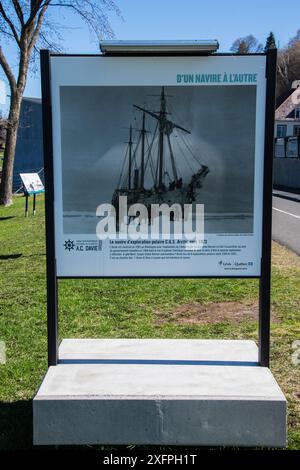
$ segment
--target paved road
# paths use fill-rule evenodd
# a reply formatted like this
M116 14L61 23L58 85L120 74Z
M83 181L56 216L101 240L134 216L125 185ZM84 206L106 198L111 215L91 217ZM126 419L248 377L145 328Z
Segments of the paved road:
M275 191L273 199L273 222L272 229L273 239L278 241L291 249L295 252L300 255L300 195ZM280 195L284 197L279 197Z

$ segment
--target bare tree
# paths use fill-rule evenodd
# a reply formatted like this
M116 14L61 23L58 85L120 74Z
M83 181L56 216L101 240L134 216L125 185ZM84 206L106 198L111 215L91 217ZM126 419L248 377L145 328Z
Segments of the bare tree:
M7 124L6 120L1 117L0 120L0 150L2 150L4 148L6 136L6 130Z
M241 38L236 39L232 45L230 49L232 52L242 54L261 52L263 51L263 45L252 35L248 35L248 36Z
M286 96L290 92L292 84L294 80L300 80L300 28L296 34L289 42L287 46L280 50L278 55L277 74L277 97Z
M10 105L7 123L6 143L5 147L0 192L0 204L7 205L12 205L12 185L14 160L21 104L30 65L40 47L46 47L57 51L62 38L61 29L64 25L64 11L70 11L79 16L88 26L91 32L95 34L97 38L114 36L107 15L109 11L120 14L119 10L113 0L74 0L70 1L56 0L2 0L0 4L0 64L9 84L10 90ZM2 47L10 41L17 47L17 70L16 74L13 61L9 61ZM60 8L60 24L56 23L53 12Z
M288 50L280 50L278 54L277 69L277 96L280 96L286 93L290 88L291 83L290 82L290 75L289 71L290 57L287 51Z
M296 43L300 41L300 29L298 29L294 37L291 38L288 44L288 47L291 47Z

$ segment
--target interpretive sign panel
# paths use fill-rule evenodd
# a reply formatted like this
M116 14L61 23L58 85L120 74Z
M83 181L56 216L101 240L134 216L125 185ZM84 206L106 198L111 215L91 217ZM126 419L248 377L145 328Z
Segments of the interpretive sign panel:
M54 177L55 244L57 275L61 277L110 276L179 276L261 276L264 151L266 93L266 55L234 56L213 56L198 57L90 57L50 56Z
M20 176L26 192L29 194L35 194L44 192L44 186L42 182L38 173L20 173Z

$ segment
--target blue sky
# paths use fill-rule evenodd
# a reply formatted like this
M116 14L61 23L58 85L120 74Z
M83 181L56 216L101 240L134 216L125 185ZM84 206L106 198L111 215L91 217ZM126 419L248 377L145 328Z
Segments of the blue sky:
M232 43L238 37L253 34L263 43L271 30L274 32L280 47L284 46L300 27L299 10L299 0L288 0L284 2L277 0L248 0L247 2L239 0L218 0L212 1L192 0L114 0L121 10L124 20L113 14L110 16L116 39L206 39L217 38L220 43L220 51L229 51ZM65 22L73 28L63 32L65 52L74 53L95 53L99 51L97 43L91 36L86 25L73 15L67 12ZM40 96L40 82L39 73L29 75L25 96ZM10 62L16 62L14 51L10 50L9 57Z

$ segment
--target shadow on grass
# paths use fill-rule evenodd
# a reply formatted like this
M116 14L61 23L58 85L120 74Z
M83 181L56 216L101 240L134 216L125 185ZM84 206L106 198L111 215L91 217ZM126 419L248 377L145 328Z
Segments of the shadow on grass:
M16 217L14 216L6 216L4 217L0 217L0 221L8 220Z
M33 447L32 442L33 429L32 420L32 400L23 400L25 401L7 402L0 402L0 450L29 449Z
M0 260L10 260L20 258L22 255L22 253L18 253L16 254L4 255L0 255Z

